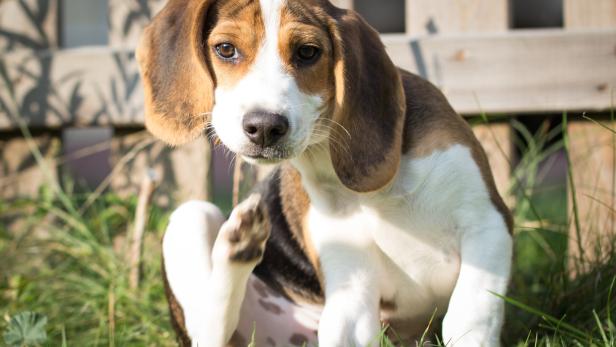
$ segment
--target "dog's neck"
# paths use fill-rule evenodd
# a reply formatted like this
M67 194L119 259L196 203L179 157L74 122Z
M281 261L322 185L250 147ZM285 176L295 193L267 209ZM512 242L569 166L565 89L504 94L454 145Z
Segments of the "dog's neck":
M291 163L299 172L302 178L303 186L313 203L313 206L318 206L324 209L341 213L350 209L355 209L358 205L358 198L357 193L350 190L344 186L338 177L334 169L332 162L329 143L323 142L307 148L302 155L292 160Z

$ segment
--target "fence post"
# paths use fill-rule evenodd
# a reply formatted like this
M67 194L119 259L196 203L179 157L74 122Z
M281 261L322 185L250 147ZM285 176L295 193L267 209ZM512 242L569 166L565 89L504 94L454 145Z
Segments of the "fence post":
M573 270L585 271L584 266L576 269L575 265L582 265L591 261L600 261L602 256L614 246L609 241L614 239L616 219L615 212L615 190L616 184L615 159L616 136L613 132L589 121L581 119L581 115L577 114L569 116L568 130L570 142L569 153L572 177L570 177L575 189L575 196L569 186L569 248L570 264ZM564 0L565 29L583 29L616 28L616 0ZM607 88L610 92L605 96L612 99L612 109L616 100L616 82L611 85L597 86L597 92L603 92L602 88ZM602 118L590 116L611 129L616 129L616 122L612 122L604 113ZM579 218L579 224L574 221L576 214ZM577 213L574 209L574 198L576 203ZM616 58L616 46L614 53ZM596 241L600 241L599 246Z
M40 2L33 0L26 0L21 2L17 0L0 0L0 56L0 61L6 65L6 53L18 51L22 52L26 55L41 50L57 48L59 43L58 32L59 13L58 8L58 0L51 0ZM26 139L18 133L6 134L0 138L0 199L10 199L22 196L32 196L37 194L39 187L46 183L45 175L34 159ZM33 134L33 140L45 158L45 162L53 179L57 181L57 163L56 159L60 151L60 141L57 136L48 134ZM11 106L18 100L10 100L8 93L1 91L0 99ZM17 77L13 79L9 73L10 83L17 89L21 79ZM1 117L19 116L16 114L7 115L4 110L0 110ZM34 16L30 17L25 12L23 6ZM4 81L0 78L0 84L5 91Z
M453 33L482 32L506 32L509 27L509 0L406 0L406 28L407 34L415 35L428 33L430 34Z
M616 0L564 0L564 21L566 29L583 29L612 28L616 27Z

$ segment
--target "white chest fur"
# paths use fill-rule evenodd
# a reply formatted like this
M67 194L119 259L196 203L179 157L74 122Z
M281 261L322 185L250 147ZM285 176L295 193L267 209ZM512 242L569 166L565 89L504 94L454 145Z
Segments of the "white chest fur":
M479 216L495 209L491 202L485 184L468 148L457 145L421 159L404 159L397 178L387 190L370 194L357 194L337 186L335 182L324 180L327 169L316 171L307 170L309 163L297 163L304 179L304 183L312 201L307 224L314 245L319 256L325 281L325 293L339 286L356 286L379 291L381 299L394 303L397 309L392 316L404 315L405 319L430 317L437 306L440 314L444 314L458 277L460 269L460 241L464 234L471 231ZM358 273L349 277L340 274L353 271L354 266Z

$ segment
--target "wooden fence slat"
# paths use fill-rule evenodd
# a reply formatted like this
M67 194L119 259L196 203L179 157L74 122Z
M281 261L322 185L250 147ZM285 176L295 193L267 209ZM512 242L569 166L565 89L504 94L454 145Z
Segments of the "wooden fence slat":
M430 36L413 40L400 36L385 36L384 40L391 58L401 67L416 72L439 86L460 114L477 114L483 110L489 114L498 113L530 113L574 111L597 111L609 109L611 105L610 89L616 88L616 30L600 30L589 32L567 32L559 30L523 30L505 34Z
M492 32L503 32L509 29L509 9L508 0L406 0L406 22L407 34L415 35L428 33L435 34Z
M577 233L572 200L572 193L569 189L569 208L570 232L569 253L573 259L582 257L587 260L599 260L603 252L607 252L614 246L612 242L616 236L616 219L615 210L616 206L615 185L614 157L616 148L616 138L612 132L589 121L577 121L569 123L568 128L570 143L570 150L571 168L576 192L575 196L578 210L581 239L577 238ZM606 122L605 124L612 129L616 129L616 122ZM601 242L601 249L596 249L597 241ZM578 245L578 239L582 247L581 253Z
M506 34L480 34L428 36L412 39L399 35L384 35L383 39L394 62L401 67L417 73L430 80L442 89L458 112L465 115L504 113L583 111L591 112L609 109L612 105L610 90L616 87L616 30L604 30L577 32L568 32L557 30L513 31ZM96 48L41 53L36 55L26 52L8 53L4 58L17 90L19 106L30 126L54 128L69 125L112 125L118 127L143 125L142 105L143 99L141 86L138 80L138 69L131 50L119 50ZM15 125L6 114L0 112L0 129L14 129ZM48 108L43 113L40 102L53 106L58 114ZM0 88L0 98L6 98L7 90ZM24 69L32 74L23 74Z
M60 166L71 158L84 158L111 148L111 166L121 165L110 183L112 190L122 196L133 196L137 194L144 174L151 168L162 181L155 195L156 202L163 206L193 199L206 200L210 197L210 145L204 137L184 146L172 148L142 133L124 134L115 136L110 143L89 147L74 153L75 157L61 153L61 138L53 135L35 135L33 140L43 154L48 171L51 176L47 177L44 171L31 154L27 141L21 137L0 138L0 198L8 201L23 196L37 196L41 186L50 183L48 179L58 183L58 174L61 170ZM128 155L144 139L153 142L133 156ZM130 159L122 161L125 157Z
M109 0L109 45L112 47L136 47L142 30L150 21L155 14L162 9L166 1L164 0Z
M17 48L34 50L39 49L46 49L58 47L58 0L49 0L45 1L27 0L23 1L13 0L0 0L0 53ZM26 6L31 13L33 14L34 18L29 18L21 6ZM39 4L44 6L39 7Z
M40 136L34 136L32 140L38 147L45 159L45 163L49 169L50 176L46 176L44 172L31 154L30 148L25 139L20 137L0 138L0 198L6 201L15 198L25 196L36 196L40 187L49 182L49 178L53 181L57 181L56 159L60 153L61 147L59 138L48 135L42 135Z
M148 170L152 169L161 180L154 197L157 204L162 205L167 205L190 200L206 200L211 197L210 190L210 166L211 150L207 139L201 138L188 144L172 148L159 141L155 141L124 164L119 174L112 179L111 184L112 190L122 195L134 195L138 193L141 181ZM131 151L143 141L152 140L150 135L144 137L142 132L129 135L115 135L112 141L112 166L116 166L123 162L122 158L131 156Z
M509 123L503 122L477 125L473 125L473 132L482 145L487 155L497 188L500 194L506 201L508 205L512 205L514 201L508 201L509 195L509 190L511 182L511 157L513 153L513 130Z
M3 57L16 94L17 99L12 101L7 88L0 88L0 98L8 104L17 104L17 113L32 127L58 128L71 125L83 126L88 125L143 126L143 94L139 79L138 68L132 50L114 50L101 47L31 53L26 51L18 51L8 54ZM0 130L15 128L15 123L11 121L11 117L0 110Z
M590 122L579 119L568 123L570 143L569 155L571 160L571 170L575 187L575 197L569 186L569 219L571 223L569 230L569 245L570 265L574 266L577 259L596 261L609 252L613 245L608 241L613 241L616 236L614 230L616 219L614 212L615 204L614 188L615 182L614 161L615 141L613 133ZM564 0L564 21L566 29L616 28L616 0ZM616 77L609 75L608 82L600 87L607 94L613 93L616 86ZM589 72L597 70L603 71L601 64L605 64L614 72L614 67L609 61L601 63L597 62ZM578 231L574 218L573 199L576 199L580 228ZM611 46L611 63L616 60L616 33ZM606 122L612 129L616 128L616 122ZM572 267L572 270L584 271L589 269ZM615 107L613 97L610 106Z
M616 28L616 0L564 0L564 7L565 27L569 29L613 28Z

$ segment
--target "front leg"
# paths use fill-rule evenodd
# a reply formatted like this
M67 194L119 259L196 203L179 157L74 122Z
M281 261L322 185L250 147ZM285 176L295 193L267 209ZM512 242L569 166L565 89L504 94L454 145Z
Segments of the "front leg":
M505 295L509 280L512 254L512 239L509 233L501 215L496 211L490 211L486 218L482 218L484 224L478 223L476 228L471 227L466 230L461 239L461 264L459 276L443 323L443 338L447 346L462 347L489 347L500 346L500 336L504 318L504 301L492 293Z
M325 287L325 305L319 325L318 339L320 347L349 347L378 346L378 337L380 330L380 320L379 311L380 295L377 278L379 261L376 246L361 246L345 243L333 243L323 246L320 252L320 260Z

